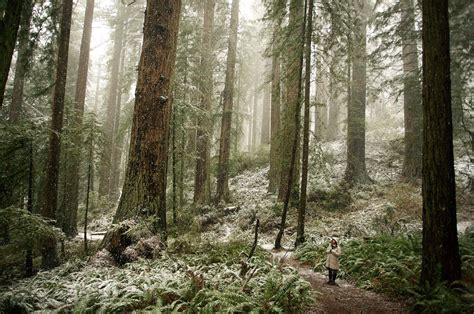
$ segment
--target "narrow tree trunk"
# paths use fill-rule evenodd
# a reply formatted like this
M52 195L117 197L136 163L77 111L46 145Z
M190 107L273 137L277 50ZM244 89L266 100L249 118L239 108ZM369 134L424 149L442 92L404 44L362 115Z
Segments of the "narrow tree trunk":
M118 9L114 34L114 43L111 74L108 89L109 93L107 103L107 111L106 120L104 126L104 149L100 167L99 196L110 196L110 181L112 166L113 133L116 113L118 84L118 80L124 32L124 15L126 8L119 0L118 5Z
M331 74L329 86L330 93L329 108L328 123L326 135L326 141L333 141L337 138L339 131L339 121L338 123L339 115L339 106L336 87L336 80L334 76L335 66L335 57L333 56L331 63Z
M306 15L307 19L306 33L305 62L305 90L304 111L303 134L302 162L301 185L301 193L298 211L298 217L297 232L295 246L297 246L305 241L305 236L304 227L306 211L307 190L308 170L309 150L310 116L310 101L311 93L310 95L311 77L311 55L312 33L313 14L314 4L314 0L308 0L308 6Z
M300 0L292 0L290 4L290 21L289 26L294 25L295 36L299 34L295 32L301 27L300 34L296 37L301 40L299 43L300 47L298 48L294 42L294 57L299 57L299 68L297 73L293 73L298 79L298 88L294 90L297 91L295 104L297 105L293 112L294 126L300 126L301 93L302 75L303 56L305 32L305 23L306 14L304 14L306 6L306 2L303 6ZM290 141L291 145L291 153L287 178L287 187L293 186L292 185L296 168L296 162L298 146L299 131L299 127L296 127L293 133L293 137ZM284 198L284 203L279 230L274 245L275 249L281 249L281 242L286 225L286 220L290 199L292 193L291 189L287 189ZM302 20L297 18L302 16L305 18ZM292 18L295 25L291 22Z
M448 0L435 1L431 0L423 0L422 7L423 67L423 169L422 184L423 206L423 246L421 280L422 285L428 284L432 290L438 283L444 281L450 283L461 278L461 265L457 234L455 179L453 149L452 111L451 104L450 59Z
M362 183L370 183L371 181L367 173L365 158L365 128L366 106L366 90L367 86L366 79L366 67L367 53L366 51L367 17L365 12L367 4L363 0L361 4L358 0L357 2L359 7L355 29L353 51L353 60L352 87L350 101L348 108L347 127L347 164L345 172L345 179L349 184Z
M56 74L56 79L52 104L51 131L49 137L49 146L46 170L46 178L43 193L43 198L41 210L41 214L46 218L54 220L57 206L58 188L58 181L60 161L61 134L63 127L63 115L65 96L65 92L70 32L73 0L63 0L62 15L60 26L59 43ZM56 242L54 238L46 240L42 243L42 264L44 268L51 268L57 266L59 262L57 255Z
M116 108L115 112L113 133L111 164L109 193L113 201L116 201L119 196L119 182L122 151L123 138L119 135L120 127L120 121L122 106L123 83L125 74L124 72L125 66L126 45L128 25L128 15L127 15L124 22L125 23L121 56L119 75L117 90Z
M281 66L280 61L279 46L280 34L281 20L274 21L273 32L272 55L272 79L271 86L272 90L271 99L271 138L270 157L269 180L268 192L274 193L278 190L280 175L280 147L279 149L281 135L279 130L280 128L280 113L281 101L280 74Z
M271 86L265 82L265 84L263 88L263 94L264 92L263 98L261 126L261 145L269 145L270 143L270 127L271 105Z
M93 131L94 125L92 125L92 128L90 133L89 144L89 154L88 159L89 157L87 176L86 199L84 219L84 251L87 256L88 252L88 243L87 236L88 220L88 216L90 200L90 192L92 187L93 173L93 161L94 157L93 148Z
M418 55L415 31L415 20L414 5L412 0L400 0L401 10L402 44L403 42L402 53L404 78L403 81L404 103L405 145L405 152L402 173L402 178L412 181L421 178L422 170L422 139L423 137L421 95L421 88L418 76Z
M0 110L3 103L5 89L8 77L11 61L13 54L20 22L21 13L24 0L7 0L4 13L0 11Z
M82 37L79 59L79 64L75 95L74 105L73 124L75 129L75 133L73 137L73 146L75 151L71 157L71 161L68 167L68 179L65 183L65 204L64 208L66 217L64 220L63 231L70 237L77 235L77 214L79 203L79 188L80 172L82 137L81 130L83 125L84 107L87 85L91 37L94 6L94 0L87 0Z
M33 148L33 143L30 141L29 158L28 185L28 189L27 210L31 213L33 213L33 175L34 171ZM25 272L27 277L31 277L34 273L33 266L33 260L32 247L28 247L26 251L25 268Z
M301 85L302 54L303 55L304 38L300 37L300 29L305 29L302 24L304 13L303 0L292 0L290 3L290 11L288 28L289 30L287 48L287 58L288 58L286 83L287 87L287 107L284 111L282 128L286 131L282 134L281 157L281 174L278 200L283 201L289 189L294 199L298 199L298 184L299 178L298 163L298 148L296 152L297 156L294 159L294 164L289 164L292 157L292 142L295 138L296 142L295 145L299 146L299 131L300 125L296 123L294 118L296 109L302 105L298 103L300 101ZM288 186L289 181L288 178L291 166L295 169L292 174L296 177L291 180L292 185Z
M229 174L229 166L230 144L233 103L236 56L237 42L239 15L239 0L232 0L232 4L230 26L230 31L228 47L227 62L223 107L221 130L219 156L217 183L217 189L215 201L217 204L222 200L229 201L229 188L228 184Z
M252 120L252 151L256 151L257 150L258 142L258 110L259 92L257 84L255 84L254 89L253 101ZM255 79L255 82L258 82L258 79Z
M176 224L176 220L177 190L177 160L176 133L176 109L174 105L172 108L172 143L171 147L172 151L172 204L173 224L177 225Z
M13 123L17 123L21 115L23 100L23 93L25 77L29 67L29 36L30 32L29 31L33 7L32 0L24 0L24 2L21 15L20 28L18 35L19 38L18 43L18 54L15 71L13 86L12 99L10 107L9 120Z
M117 211L114 218L115 223L138 215L154 216L156 220L155 231L160 233L162 241L166 241L167 236L166 229L166 197L168 154L168 145L171 109L171 91L170 87L175 65L177 37L181 7L181 0L148 0L145 15L143 45L139 68L131 136L129 157L125 182Z
M196 163L194 183L194 203L199 204L208 204L211 198L210 177L210 151L211 147L210 143L211 131L211 118L213 87L213 47L212 38L214 23L215 0L206 0L206 4L204 13L202 47L201 58L201 67L202 75L200 87L201 97L200 102L200 106L203 111L198 117L196 157Z

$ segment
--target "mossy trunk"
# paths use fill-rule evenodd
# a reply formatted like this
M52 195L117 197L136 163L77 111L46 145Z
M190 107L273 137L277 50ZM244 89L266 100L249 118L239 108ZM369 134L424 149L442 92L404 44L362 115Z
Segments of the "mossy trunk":
M24 0L24 2L21 15L20 28L18 35L19 38L18 43L18 53L13 84L12 99L10 107L9 118L9 122L16 123L20 119L23 101L23 94L25 78L29 65L29 60L31 56L30 50L31 48L29 44L29 32L33 6L32 0Z
M270 157L269 180L268 192L274 193L279 189L280 169L280 147L279 149L281 133L280 132L281 94L281 64L279 48L281 28L281 16L276 16L273 21L272 50L272 70L271 93L271 136ZM277 7L277 9L283 9L278 7Z
M305 220L306 212L307 190L308 173L309 153L310 118L310 104L311 68L311 55L313 12L314 8L314 0L308 0L307 11L305 20L307 20L306 31L305 36L306 36L305 59L305 89L304 110L303 133L302 163L301 188L300 203L298 209L297 232L295 246L297 246L305 241Z
M423 136L422 115L421 90L418 74L418 55L415 30L415 20L414 5L412 0L401 0L401 9L402 49L402 56L404 77L403 82L404 103L405 147L405 152L402 173L402 177L408 181L412 181L421 178L422 168L422 140Z
M152 216L155 220L155 231L160 233L162 241L166 241L166 197L168 152L171 106L171 82L175 66L177 38L181 5L181 0L148 0L146 9L144 27L143 47L139 64L137 85L127 170L122 193L117 211L114 217L114 222L116 223L126 219L147 216Z
M126 7L121 1L116 2L118 7L117 17L115 21L114 41L110 79L108 87L107 110L106 118L104 126L104 145L99 172L99 196L110 196L110 183L112 166L112 162L114 135L114 130L115 118L117 110L117 99L119 75L120 64L123 41L124 29L124 19Z
M46 166L46 173L41 210L41 215L46 218L54 220L56 217L56 213L58 198L58 184L60 161L61 136L63 128L63 117L65 97L65 90L67 74L67 69L71 21L73 2L72 0L63 0L60 28L58 54L57 60L56 77L52 105L52 114L49 138L49 145L48 156ZM44 268L51 268L57 266L59 262L57 255L56 242L54 238L43 241L41 250L42 256L42 264Z
M22 0L7 0L4 13L0 11L0 110L3 103L5 89L8 77L11 61L15 46L19 27L22 8L24 1Z
M232 4L230 26L230 33L228 47L226 75L225 81L221 130L220 140L219 157L217 181L217 188L215 202L218 203L222 200L228 201L230 196L228 183L229 177L229 166L230 148L231 130L233 103L234 89L237 41L239 17L239 0L233 0Z
M79 188L81 155L80 152L82 144L82 136L81 131L83 124L84 106L86 93L91 39L94 4L95 0L87 0L82 37L79 59L79 64L74 103L74 125L76 133L73 138L73 145L76 150L71 159L68 169L68 179L65 183L65 209L66 219L64 219L63 230L68 236L73 237L77 234L77 214L79 202Z
M345 173L345 180L350 184L362 183L362 184L371 182L366 170L365 151L366 121L366 94L367 84L366 77L367 55L366 47L367 31L367 5L366 1L356 1L359 16L356 17L353 47L351 95L348 108L347 127L347 163Z
M200 106L203 112L198 115L196 140L197 144L196 151L196 163L194 183L194 202L197 204L209 204L211 195L210 180L210 151L211 147L210 143L212 124L211 116L213 88L213 47L212 38L214 23L215 0L206 0L206 4L204 12L202 46L201 59L201 68L202 74L200 86L201 91Z
M423 35L423 166L422 185L423 207L423 244L421 281L423 285L428 284L432 290L436 284L445 281L450 283L461 278L461 263L458 244L457 231L455 182L451 98L449 28L448 0L423 0L422 5Z
M291 0L290 4L288 28L289 32L287 39L287 61L286 84L286 99L287 106L283 109L282 128L286 131L280 135L282 143L280 152L281 172L278 200L284 201L287 190L291 190L292 200L298 199L299 172L298 168L299 162L299 148L296 152L296 158L294 158L294 164L291 165L293 140L297 142L294 144L298 149L300 141L299 133L300 123L296 124L295 113L301 106L300 102L301 84L301 72L303 60L303 48L304 38L301 37L301 29L304 28L303 22L304 12L304 4L302 0ZM289 182L288 177L291 166L295 169L293 172L294 177L291 181L291 186L287 186Z

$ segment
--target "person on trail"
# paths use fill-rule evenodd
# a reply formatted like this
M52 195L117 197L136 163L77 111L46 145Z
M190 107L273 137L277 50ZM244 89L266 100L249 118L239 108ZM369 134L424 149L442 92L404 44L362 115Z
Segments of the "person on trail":
M336 279L337 273L339 269L339 256L341 255L341 251L336 240L335 239L331 239L330 243L326 251L327 255L326 268L328 269L329 273L329 280L327 283L331 285L336 285L335 281Z

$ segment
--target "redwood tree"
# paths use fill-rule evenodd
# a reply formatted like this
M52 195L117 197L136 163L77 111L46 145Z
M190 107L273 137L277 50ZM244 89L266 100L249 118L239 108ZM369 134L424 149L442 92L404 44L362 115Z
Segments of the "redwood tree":
M215 5L215 0L206 0L203 23L203 31L201 61L201 72L202 74L200 86L200 106L203 112L199 114L197 119L196 146L196 163L194 183L194 202L207 204L210 200L210 153L211 119L212 100L213 90L213 55L212 51L213 47L212 40Z
M113 38L114 43L111 68L109 86L108 84L107 113L104 125L104 149L99 172L100 177L99 184L99 194L102 196L110 196L110 185L113 149L114 133L114 128L117 106L117 97L119 77L119 73L124 31L124 20L126 7L121 1L117 1L118 9L117 15L115 21L115 28Z
M138 72L138 77L130 143L129 157L124 185L118 208L114 218L114 223L139 216L152 216L155 220L155 231L160 233L163 241L166 241L166 197L169 136L171 112L171 82L175 66L177 39L181 6L181 0L147 0L145 15L143 45Z
M94 7L95 0L87 0L79 58L78 74L76 82L76 86L74 104L74 126L77 132L73 138L74 147L80 149L82 142L81 130L83 124L84 106L86 93L88 72L90 48ZM77 233L77 213L79 201L78 199L79 189L79 183L80 153L77 151L72 157L71 162L68 168L68 179L65 188L65 218L63 224L63 230L69 236L75 236Z
M8 0L4 8L4 12L0 11L0 108L2 107L5 89L13 53L17 37L22 9L24 0Z
M67 72L68 55L72 12L73 0L64 0L62 6L57 63L55 84L52 105L52 114L49 141L49 145L48 156L46 166L46 176L43 193L43 198L41 208L41 213L44 218L55 219L57 205L58 191L58 185L61 139L61 135L63 128L63 118ZM42 254L42 263L44 268L51 268L57 266L59 262L57 255L56 244L55 239L47 239L42 244L41 252Z
M29 46L30 24L32 15L33 5L32 0L24 0L24 2L21 15L20 28L18 35L19 38L18 43L18 52L13 85L12 98L9 115L9 120L14 123L17 122L20 117L22 108L23 98L23 93L25 78L29 64Z
M367 173L365 159L366 107L366 98L367 82L366 78L367 56L366 46L367 32L367 4L366 0L355 1L359 16L355 17L355 24L354 39L352 49L353 53L352 64L352 75L351 94L348 107L347 128L347 163L345 173L345 178L347 182L351 184L360 183L368 183L371 181Z
M295 245L296 246L305 242L304 227L306 211L307 189L308 172L309 152L310 119L310 97L311 75L311 55L313 12L314 8L314 0L308 0L308 6L306 16L307 23L305 37L306 35L305 58L305 89L304 110L303 133L302 164L300 201L298 209L298 216L297 233Z
M226 202L229 198L229 188L228 184L229 174L229 167L230 145L231 130L233 103L235 72L237 42L239 15L239 0L233 0L232 4L230 26L230 32L228 45L227 64L224 92L223 107L221 130L219 154L218 172L217 179L217 190L215 200L218 204L223 198Z
M301 72L303 60L302 56L303 54L304 38L301 37L301 29L304 29L303 21L304 15L304 5L303 0L290 0L289 17L287 36L286 51L286 107L283 112L282 127L285 130L281 134L282 145L280 147L280 157L281 173L278 200L284 201L287 190L291 191L293 199L298 199L297 188L299 175L298 166L298 157L294 158L293 163L291 163L292 157L292 149L293 141L296 141L295 145L299 146L299 131L300 125L296 123L294 117L298 107L300 107ZM288 186L289 181L288 177L291 167L296 168L293 172L294 177L291 181L292 185ZM297 148L297 156L299 150Z
M280 151L279 147L280 143L280 124L281 90L281 79L280 75L281 69L280 43L281 37L281 25L283 17L284 8L286 7L286 0L274 0L273 2L272 25L273 29L272 40L272 47L271 98L271 138L270 155L269 182L268 191L272 193L276 192L279 186L280 172Z
M422 121L421 90L418 73L418 55L415 30L415 19L414 4L412 0L400 0L401 7L402 49L403 70L404 74L403 83L404 105L405 145L405 150L402 173L403 177L408 180L413 180L421 177L422 167L422 130L423 132Z
M422 0L422 28L423 46L423 164L422 185L423 207L423 245L421 280L421 284L430 284L430 288L443 281L450 283L461 278L461 265L457 234L456 203L452 119L451 99L449 26L448 11L448 0Z

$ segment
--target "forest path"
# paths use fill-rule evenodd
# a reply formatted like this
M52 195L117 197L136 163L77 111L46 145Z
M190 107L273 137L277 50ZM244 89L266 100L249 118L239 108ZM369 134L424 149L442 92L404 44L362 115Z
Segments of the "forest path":
M296 260L293 256L292 252L288 250L273 250L273 244L264 244L261 247L272 254L273 261L290 266L297 270L300 275L311 284L313 292L313 296L316 301L307 308L306 313L335 313L339 314L350 313L410 313L403 304L391 301L379 294L355 287L346 281L342 280L337 280L337 286L333 286L326 284L327 280L327 276L314 272L311 267Z

